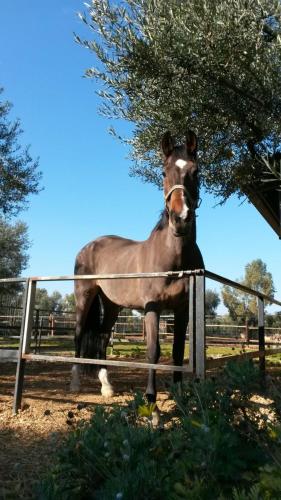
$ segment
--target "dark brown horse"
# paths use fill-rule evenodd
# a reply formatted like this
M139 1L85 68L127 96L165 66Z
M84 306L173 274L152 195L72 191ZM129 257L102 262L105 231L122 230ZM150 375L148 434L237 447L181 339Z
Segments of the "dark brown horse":
M141 273L199 269L204 267L202 256L196 243L195 211L198 205L199 192L197 170L197 139L195 133L188 131L185 144L177 147L169 132L164 133L161 144L164 157L164 189L165 207L160 220L146 241L139 242L115 236L104 236L89 243L80 251L76 259L75 274ZM172 309L174 313L174 329L173 360L175 365L183 365L185 337L188 321L188 306L187 302L189 282L188 277L175 280L169 278L139 279L75 281L75 292L77 313L76 344L76 356L104 359L112 328L122 307L140 309L144 309L147 341L147 358L149 363L157 363L160 355L159 336L159 315L163 309ZM149 402L155 402L156 396L155 370L149 370L146 394ZM110 396L114 393L109 381L106 368L100 368L99 377L102 386L101 391L104 396ZM79 365L74 365L72 373L72 389L79 389ZM181 373L174 371L174 382L181 381Z

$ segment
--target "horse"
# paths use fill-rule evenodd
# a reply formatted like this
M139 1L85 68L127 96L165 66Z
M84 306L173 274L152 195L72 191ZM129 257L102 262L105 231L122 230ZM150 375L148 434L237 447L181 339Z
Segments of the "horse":
M84 246L78 254L75 263L75 275L164 272L169 271L203 269L204 265L202 256L196 242L196 211L199 200L199 190L197 148L197 135L191 131L187 132L184 144L178 146L168 130L162 137L161 144L163 159L163 186L165 206L160 218L146 241L136 241L117 236L106 236L100 237ZM100 359L106 359L106 349L120 309L125 308L144 310L147 347L147 359L149 363L157 363L160 355L159 332L159 317L162 310L171 309L174 313L173 361L176 366L183 365L185 339L188 322L188 304L189 278L185 277L176 280L169 277L162 278L111 279L75 280L76 319L75 356ZM109 397L113 395L113 388L109 380L106 367L101 367L98 372L102 395ZM156 403L156 377L154 369L149 369L146 396L148 403ZM76 364L72 369L71 390L79 390L80 384L79 373L80 365ZM174 383L181 382L182 372L173 372Z

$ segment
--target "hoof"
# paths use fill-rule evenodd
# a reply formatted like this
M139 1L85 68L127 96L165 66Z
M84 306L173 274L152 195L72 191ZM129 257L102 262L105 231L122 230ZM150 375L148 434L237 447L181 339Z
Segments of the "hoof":
M102 396L107 397L105 398L109 398L113 396L114 395L114 391L112 386L110 385L104 385L103 387L102 385L101 392Z

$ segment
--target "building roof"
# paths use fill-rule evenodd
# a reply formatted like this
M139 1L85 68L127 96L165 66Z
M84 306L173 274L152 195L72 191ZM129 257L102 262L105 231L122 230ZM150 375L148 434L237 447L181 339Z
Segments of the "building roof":
M259 181L254 182L252 186L247 189L247 195L250 201L256 208L280 238L281 240L281 177L278 171L280 168L280 161L279 164L279 169L274 171L274 169L268 168L262 175Z

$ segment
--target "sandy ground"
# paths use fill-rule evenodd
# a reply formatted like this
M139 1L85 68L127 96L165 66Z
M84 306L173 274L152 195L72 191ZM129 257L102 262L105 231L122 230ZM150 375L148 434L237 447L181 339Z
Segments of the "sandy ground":
M83 387L79 394L70 393L69 389L70 377L70 366L62 364L39 363L33 362L27 364L22 405L21 411L16 415L12 414L13 395L15 379L16 363L0 363L0 499L23 498L34 498L34 486L52 461L63 438L69 431L75 427L80 419L90 419L96 405L117 403L123 406L132 397L132 392L138 390L145 391L146 374L142 370L116 369L110 369L111 381L117 394L108 401L100 395L100 385L96 378L87 378L83 380ZM158 375L158 401L160 412L168 412L171 404L164 386L171 380L169 375Z

